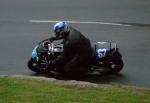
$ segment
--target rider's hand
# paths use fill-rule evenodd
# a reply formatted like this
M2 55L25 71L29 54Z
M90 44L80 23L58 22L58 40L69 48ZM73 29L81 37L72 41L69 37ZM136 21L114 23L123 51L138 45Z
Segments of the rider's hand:
M55 40L59 40L65 38L63 37L51 37L48 39L50 42L51 43Z
M50 37L49 40L51 44L56 38L57 37Z

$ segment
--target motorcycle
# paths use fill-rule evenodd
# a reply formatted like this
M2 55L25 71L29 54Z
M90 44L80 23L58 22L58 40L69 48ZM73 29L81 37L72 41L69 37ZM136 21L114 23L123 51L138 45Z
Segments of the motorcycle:
M92 46L93 52L91 61L89 65L88 65L90 68L91 69L87 71L90 72L97 71L101 73L110 73L112 74L120 72L123 68L124 64L123 62L121 53L119 52L119 48L118 48L116 43L112 42L96 42L92 44ZM56 69L49 64L51 64L50 62L55 59L63 53L63 43L52 43L47 39L42 41L37 45L36 45L32 51L32 54L30 59L27 64L30 70L31 70L37 73L48 73L52 71L56 71Z

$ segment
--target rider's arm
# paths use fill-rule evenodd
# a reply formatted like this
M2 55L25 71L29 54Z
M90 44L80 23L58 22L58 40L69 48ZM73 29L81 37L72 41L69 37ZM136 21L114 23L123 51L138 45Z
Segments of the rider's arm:
M53 42L55 40L59 40L64 38L62 37L51 37L47 39L51 42Z
M52 64L58 67L64 66L68 61L70 58L70 54L69 56L70 52L70 44L66 44L68 45L65 45L64 50L62 54L63 55L61 55L53 61L52 60L53 63Z

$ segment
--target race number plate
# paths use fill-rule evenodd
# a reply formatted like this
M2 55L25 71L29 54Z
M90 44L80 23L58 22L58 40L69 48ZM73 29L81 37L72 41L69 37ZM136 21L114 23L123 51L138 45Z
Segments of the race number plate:
M102 58L106 56L107 49L103 48L104 49L98 49L97 52L97 56L98 58Z

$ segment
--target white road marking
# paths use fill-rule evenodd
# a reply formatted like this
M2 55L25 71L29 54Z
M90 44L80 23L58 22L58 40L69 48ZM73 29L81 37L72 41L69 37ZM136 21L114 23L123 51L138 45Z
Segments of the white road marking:
M114 23L100 22L89 22L75 21L67 21L65 22L71 23L84 24L94 24L107 25L121 26L133 26L131 25L124 24L118 23ZM29 20L29 22L34 23L54 23L59 22L61 21L57 21L43 20Z

